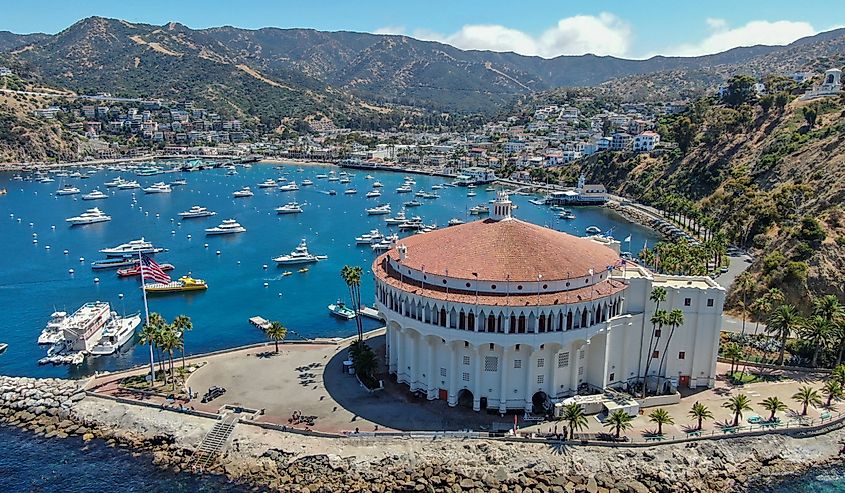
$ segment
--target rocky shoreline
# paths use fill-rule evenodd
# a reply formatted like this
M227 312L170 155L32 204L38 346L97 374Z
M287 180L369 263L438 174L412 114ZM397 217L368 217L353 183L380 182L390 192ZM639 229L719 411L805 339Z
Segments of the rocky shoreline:
M607 493L759 491L767 486L813 468L842 463L839 455L845 432L837 429L815 437L795 438L778 434L638 448L578 446L495 440L376 438L321 438L268 430L247 424L239 424L225 453L209 472L262 489L305 492L380 492L399 491ZM80 382L67 380L0 377L0 422L29 430L38 435L55 438L81 436L84 440L101 439L110 445L151 454L153 463L176 472L187 471L193 452L215 421L205 418L85 395Z

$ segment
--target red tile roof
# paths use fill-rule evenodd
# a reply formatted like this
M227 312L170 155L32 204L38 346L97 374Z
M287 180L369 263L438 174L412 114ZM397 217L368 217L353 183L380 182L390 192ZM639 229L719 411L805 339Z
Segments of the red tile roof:
M546 281L562 280L587 276L591 268L597 274L604 271L619 260L619 256L611 249L586 238L577 237L516 219L497 221L487 219L441 229L403 239L398 243L407 247L407 255L402 264L412 269L436 275L445 276L448 269L448 277L472 280L476 279L486 281L536 282L539 274ZM383 255L398 258L398 251L394 249ZM374 272L380 260L380 256L374 264Z

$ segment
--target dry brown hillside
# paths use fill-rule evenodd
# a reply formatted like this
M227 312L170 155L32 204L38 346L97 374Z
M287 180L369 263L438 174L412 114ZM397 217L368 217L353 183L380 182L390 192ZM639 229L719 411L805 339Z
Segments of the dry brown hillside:
M64 129L58 121L45 120L34 116L33 111L50 105L50 101L39 97L12 93L0 92L0 163L13 163L35 161L39 162L59 160L72 160L78 157L79 136Z

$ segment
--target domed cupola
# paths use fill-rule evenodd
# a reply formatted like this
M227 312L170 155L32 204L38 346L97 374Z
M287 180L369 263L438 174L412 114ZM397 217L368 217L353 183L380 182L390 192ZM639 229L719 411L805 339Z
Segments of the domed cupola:
M494 206L490 215L490 219L496 221L508 220L512 218L512 203L509 199L508 195L505 191L500 191L492 205Z

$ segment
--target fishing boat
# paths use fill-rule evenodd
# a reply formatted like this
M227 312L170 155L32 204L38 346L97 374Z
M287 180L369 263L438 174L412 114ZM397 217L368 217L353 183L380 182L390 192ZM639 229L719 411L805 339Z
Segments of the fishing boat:
M179 278L178 280L167 283L152 283L144 285L144 290L150 294L158 294L193 291L206 290L208 287L207 283L201 279L196 279L187 275Z
M63 311L56 311L51 314L51 317L39 336L37 341L39 345L52 345L64 339L64 326L67 322L67 312Z
M602 230L596 226L590 226L585 229L585 233L593 235L601 234Z
M117 185L118 190L136 189L141 188L140 184L136 181L132 180L134 181L126 181Z
M279 265L291 265L311 263L326 259L326 256L313 255L308 250L306 240L302 239L299 245L295 249L287 255L282 255L271 259Z
M242 198L251 197L255 194L251 191L250 187L246 186L247 187L244 187L240 190L236 191L232 194L234 198Z
M84 200L94 200L107 199L109 196L98 189L96 189L91 192L83 195L80 197Z
M140 275L141 271L141 267L135 258L135 263L133 266L126 269L117 269L117 277L132 277ZM168 263L163 263L158 266L164 271L171 271L175 268L172 264Z
M357 189L352 188L344 190L344 194L350 195L359 193L358 192Z
M205 231L206 235L223 235L241 233L246 232L246 228L240 225L236 220L232 219L225 219L220 225L216 227L206 228Z
M110 221L112 217L107 215L97 208L89 209L78 216L67 218L66 220L71 226L92 224L102 222Z
M72 186L65 186L55 192L55 195L60 196L72 195L81 193L79 192L81 191L77 188Z
M277 182L273 179L268 179L258 184L258 188L274 188L277 186Z
M365 209L368 215L385 215L390 214L391 208L389 204L383 204L374 207Z
M143 188L144 193L149 194L168 193L172 193L172 188L167 184L163 182L158 182L148 187Z
M295 181L292 181L282 186L278 189L281 191L297 191L300 189L299 188Z
M141 239L135 240L110 248L101 249L100 252L106 254L107 257L122 257L128 255L138 255L139 253L150 254L160 253L167 249L154 247L152 243L145 241L143 237Z
M102 260L98 260L91 263L91 268L94 270L99 270L124 267L131 267L139 264L139 260L136 256L128 255L130 256L109 258Z
M277 214L289 214L302 213L303 211L302 207L296 202L290 202L282 206L276 208L275 210Z
M356 314L354 310L346 306L342 301L338 300L336 303L328 305L328 309L331 314L336 317L347 320L350 320L356 317Z
M403 206L408 207L418 207L423 205L423 203L417 200L413 200L405 202L404 202Z
M381 241L385 236L376 229L369 232L355 238L356 240L356 244L362 245L375 243Z
M381 192L375 190L367 192L365 196L368 198L376 198L381 196L382 195Z
M101 340L89 350L92 355L109 355L115 353L118 349L131 340L135 333L136 328L140 325L141 321L140 314L136 314L126 317L119 317L113 313L111 318L103 330Z
M208 217L216 215L216 212L208 210L207 208L196 205L191 207L188 211L181 212L177 215L184 219Z

